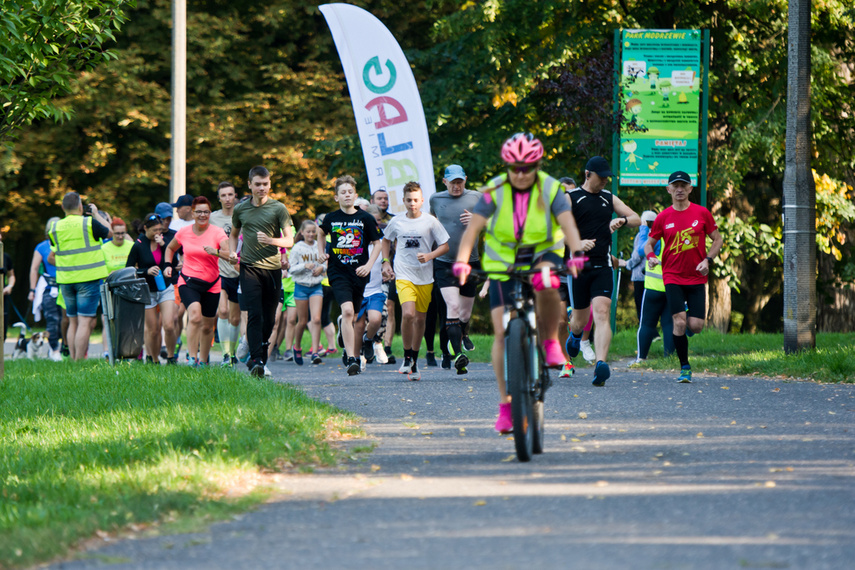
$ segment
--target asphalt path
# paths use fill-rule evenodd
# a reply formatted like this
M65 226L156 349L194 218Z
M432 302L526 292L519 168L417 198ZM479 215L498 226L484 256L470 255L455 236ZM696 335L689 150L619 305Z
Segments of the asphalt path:
M275 380L300 385L311 396L362 416L369 440L348 443L352 458L336 469L279 477L282 496L256 510L200 533L107 541L78 560L54 564L51 568L216 569L252 568L457 569L574 568L597 569L712 569L745 568L845 569L855 567L855 386L711 375L697 371L693 384L676 384L675 374L626 369L616 363L604 389L591 386L592 367L583 368L570 380L557 382L547 394L545 452L526 464L516 461L512 440L493 431L498 395L490 366L476 363L464 377L436 368L426 369L420 382L410 382L392 366L370 365L366 373L349 378L336 360L318 366L271 363ZM352 449L373 444L370 454Z

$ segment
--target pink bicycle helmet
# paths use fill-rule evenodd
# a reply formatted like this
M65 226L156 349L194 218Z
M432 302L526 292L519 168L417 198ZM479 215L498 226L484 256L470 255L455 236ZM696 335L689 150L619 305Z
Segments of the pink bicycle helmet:
M530 133L517 133L503 143L501 152L502 158L506 163L513 163L530 164L538 162L544 154L544 150L541 142Z

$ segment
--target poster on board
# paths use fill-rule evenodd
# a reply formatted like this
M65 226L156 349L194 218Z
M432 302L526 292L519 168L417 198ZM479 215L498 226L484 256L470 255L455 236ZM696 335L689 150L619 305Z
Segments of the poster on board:
M621 34L621 110L623 117L620 136L619 184L637 186L665 186L670 173L679 170L687 172L697 187L699 148L699 126L701 95L701 61L702 35L700 30L623 30Z

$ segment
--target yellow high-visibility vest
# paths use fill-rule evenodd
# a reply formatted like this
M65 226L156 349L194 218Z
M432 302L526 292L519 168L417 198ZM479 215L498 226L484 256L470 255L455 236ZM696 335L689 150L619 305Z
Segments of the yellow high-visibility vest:
M52 224L49 233L55 258L55 263L57 270L57 283L62 284L81 283L106 278L108 274L106 263L101 247L101 240L94 237L92 226L92 218L87 216L70 215Z

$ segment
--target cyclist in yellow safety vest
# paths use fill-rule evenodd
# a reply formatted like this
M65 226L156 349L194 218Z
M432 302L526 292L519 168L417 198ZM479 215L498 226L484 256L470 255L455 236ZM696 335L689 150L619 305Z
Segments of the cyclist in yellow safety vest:
M100 301L100 283L108 274L107 265L101 247L103 239L113 237L108 221L94 204L90 204L86 216L80 194L69 191L63 198L62 207L66 215L63 219L53 223L48 231L52 250L47 259L57 267L57 280L65 302L69 325L67 336L71 360L79 360L85 358L88 352L90 336L95 324L97 311Z
M518 133L506 141L502 148L502 158L508 165L507 172L493 179L488 187L480 189L483 196L472 212L471 220L461 240L453 273L464 283L471 270L468 261L482 231L486 229L482 266L485 272L562 266L565 243L575 254L568 264L574 277L582 257L579 235L570 205L559 182L539 169L544 152L541 142L528 133ZM494 335L492 362L499 390L499 415L494 429L502 433L512 431L510 400L504 380L504 306L510 302L511 283L507 277L492 275L488 286ZM535 293L535 305L541 327L546 366L561 367L565 361L558 339L560 294L558 277L553 274L547 282L537 273L531 280Z

